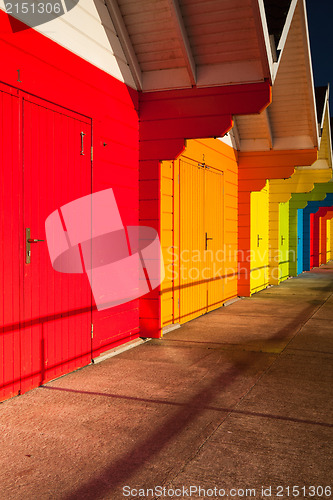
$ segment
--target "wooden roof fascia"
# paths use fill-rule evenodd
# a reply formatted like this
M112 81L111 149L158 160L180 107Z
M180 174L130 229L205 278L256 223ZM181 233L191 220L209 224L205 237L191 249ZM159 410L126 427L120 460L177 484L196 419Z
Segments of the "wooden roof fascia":
M105 0L105 3L110 15L111 19L113 23L121 45L123 49L127 62L138 90L143 90L143 83L142 72L135 52L131 41L119 7L117 1L118 0Z

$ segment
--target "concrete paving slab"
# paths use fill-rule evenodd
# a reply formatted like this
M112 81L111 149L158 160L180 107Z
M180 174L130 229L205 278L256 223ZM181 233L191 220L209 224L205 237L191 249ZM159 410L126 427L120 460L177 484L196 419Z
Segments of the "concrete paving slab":
M262 317L266 316L273 317L293 318L298 315L302 314L308 310L309 306L313 306L313 311L318 306L322 304L322 300L309 298L306 300L300 300L298 294L295 299L286 306L285 299L283 296L275 297L268 297L262 296L261 298L260 293L250 298L243 299L239 302L234 304L233 307L221 308L209 314L220 316L220 315L229 316L249 316Z
M313 493L309 486L331 486L332 452L330 443L332 439L332 428L280 419L273 416L266 417L242 413L238 414L233 413L214 434L209 441L178 475L170 486L177 487L196 485L207 489L217 487L225 490L225 497L246 498L293 498L290 493L296 485L300 493L299 498L310 498ZM314 491L314 498L320 498ZM198 498L198 494L191 497ZM247 489L247 494L242 493Z
M309 352L326 354L330 353L333 354L333 332L331 320L319 319L316 314L309 322L304 325L301 336L295 336L288 345L287 349L288 351L295 350L299 351L299 354Z

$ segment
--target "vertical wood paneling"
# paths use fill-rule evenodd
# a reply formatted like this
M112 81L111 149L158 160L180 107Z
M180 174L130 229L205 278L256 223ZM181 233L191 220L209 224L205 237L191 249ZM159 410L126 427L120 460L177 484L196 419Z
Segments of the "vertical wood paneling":
M173 279L166 279L161 286L161 304L162 326L178 322L182 323L220 306L227 300L237 295L237 163L234 150L220 141L213 139L187 140L186 149L179 159L172 162L161 162L161 239L168 265L173 269ZM172 196L173 200L173 212L171 217L168 211L171 207L167 200ZM174 252L167 252L166 245L171 243L171 232ZM207 241L207 252L205 248L205 232L212 239ZM211 168L203 168L203 161Z
M307 271L311 269L311 253L313 256L312 248L313 250L312 244L314 235L313 232L314 225L313 220L314 215L320 207L328 207L333 205L333 193L329 193L320 201L309 201L307 205L303 211L303 270Z
M250 193L261 190L265 185L267 179L288 179L293 173L296 165L310 165L316 160L317 156L316 150L305 150L295 151L290 150L286 151L270 151L243 153L239 153L238 208L239 225L238 242L238 249L240 274L238 285L238 294L241 296L249 296L251 287L250 284L250 263L248 258L251 250L250 221L251 204L250 197ZM278 231L278 216L276 216L275 225L275 231ZM278 238L276 238L276 245L278 242Z
M289 277L290 248L289 247L289 202L279 203L279 260L278 264L279 270L279 282L283 281Z
M179 228L180 234L179 254L180 266L180 309L179 322L183 323L203 314L207 311L207 284L203 278L202 273L205 250L204 242L205 224L205 170L197 165L199 163L186 159L180 159L179 194L180 203L179 218L180 224ZM198 260L195 264L193 254L196 254Z
M267 287L269 282L268 269L269 264L268 229L269 212L268 209L268 187L267 185L260 191L251 193L251 242L250 263L251 267L250 282L250 286L251 294L259 291Z
M317 221L319 228L319 234L318 257L318 264L319 266L327 262L327 256L329 245L328 238L327 230L328 226L326 221L332 217L332 207L321 207L318 211L316 215L318 218L318 223Z
M303 271L303 252L304 238L303 233L304 235L303 214L303 209L297 209L297 275L302 273Z
M329 262L331 259L331 219L328 219L324 222L326 222L326 262Z
M21 219L21 170L22 166L21 159L20 130L20 105L17 92L1 87L0 92L0 220L0 400L18 394L20 390L20 309L21 305L20 288L20 265L22 228Z
M78 56L32 29L20 32L19 36L12 31L7 15L0 11L0 24L1 32L0 49L2 56L2 80L25 91L92 118L94 122L93 144L94 148L94 161L93 192L111 188L114 192L124 225L138 225L139 190L138 185L139 140L138 123L138 95L134 90ZM102 352L139 336L139 300L102 311L93 310L94 335L93 358ZM21 78L23 82L17 82L17 61L20 61ZM56 297L57 307L61 308L61 298Z
M226 248L225 241L225 212L224 207L225 203L224 194L224 181L223 172L211 169L205 169L205 197L204 201L205 211L205 231L208 237L213 238L207 242L206 261L205 263L206 273L202 273L204 280L208 274L207 291L207 312L220 307L225 299L225 284L230 278L226 276L225 269L225 259L221 259L221 252L225 253Z
M322 234L321 257L321 264L324 264L331 260L331 226L330 224L332 219L333 213L333 207L330 207L327 211L325 215L322 219Z
M297 209L294 208L291 201L289 201L289 248L290 252L289 259L289 270L290 276L297 276L297 251L298 253L297 244L298 240L297 231Z
M175 263L173 258L174 252L174 165L173 161L166 161L161 163L161 244L163 256L163 263L165 270L165 277L161 285L162 302L161 307L161 322L162 328L167 325L174 323L174 288L173 283L176 277Z
M22 392L90 362L91 356L90 335L91 313L91 293L87 278L84 274L68 274L56 272L52 268L45 241L31 245L31 264L24 264L24 324L21 333L22 361ZM44 101L27 96L23 100L23 129L24 227L31 228L31 238L45 239L45 221L48 215L65 204L91 192L91 164L90 160L91 128L91 121L53 105L51 110ZM80 131L85 133L85 155L80 155Z

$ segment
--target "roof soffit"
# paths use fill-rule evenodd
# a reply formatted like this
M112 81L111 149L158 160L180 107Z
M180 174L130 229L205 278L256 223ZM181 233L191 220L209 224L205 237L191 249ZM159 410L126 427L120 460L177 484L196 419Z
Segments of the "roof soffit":
M113 23L117 26L117 31L138 87L144 91L162 90L180 88L215 86L256 82L271 79L272 57L268 41L268 33L264 13L262 8L263 0L191 0L117 0L106 0Z

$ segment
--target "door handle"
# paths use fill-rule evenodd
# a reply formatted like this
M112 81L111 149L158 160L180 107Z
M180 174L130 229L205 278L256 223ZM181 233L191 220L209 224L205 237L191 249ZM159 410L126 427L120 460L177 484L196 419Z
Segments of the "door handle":
M281 237L281 245L283 245L284 241L286 238L282 236Z
M34 239L30 238L31 233L31 229L30 228L26 228L26 256L25 260L26 264L30 264L31 262L31 244L34 243L42 242L45 240L39 239Z
M260 243L259 244L260 240L264 239L263 238L259 236L259 233L257 236L257 247L259 247L259 245Z
M208 237L207 235L207 231L205 234L205 250L207 250L207 246L208 240L213 240L213 239L212 237Z
M84 151L84 138L86 134L82 131L80 134L81 138L81 148L80 155L84 155L85 154Z

